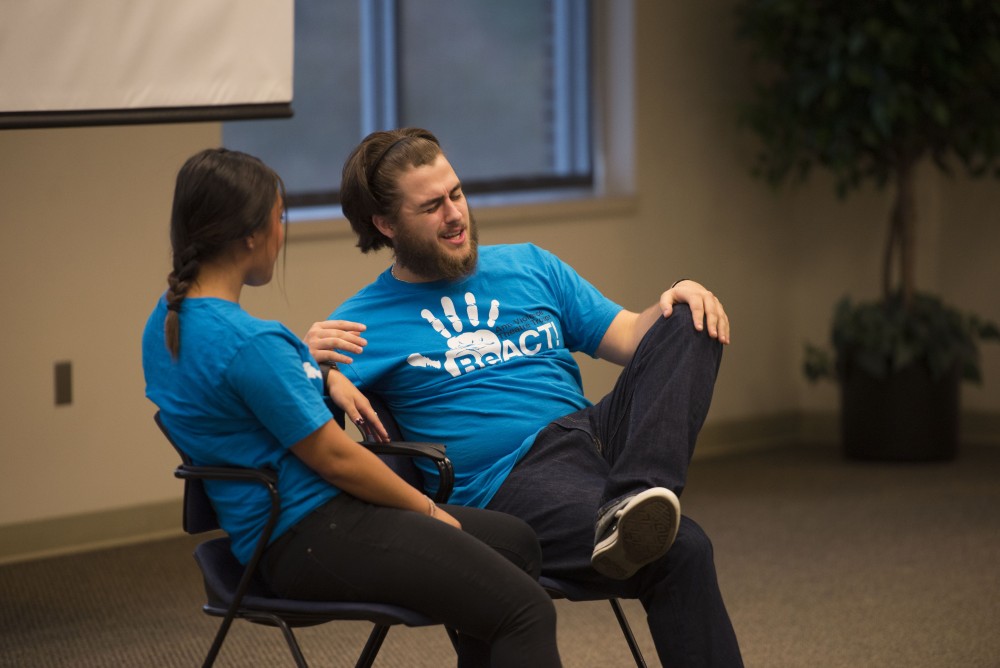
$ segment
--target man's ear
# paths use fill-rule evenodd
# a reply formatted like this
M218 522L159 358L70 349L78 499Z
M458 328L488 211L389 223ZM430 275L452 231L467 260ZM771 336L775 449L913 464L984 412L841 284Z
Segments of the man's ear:
M391 240L394 236L394 229L388 218L378 214L372 216L372 221L376 228L385 236Z

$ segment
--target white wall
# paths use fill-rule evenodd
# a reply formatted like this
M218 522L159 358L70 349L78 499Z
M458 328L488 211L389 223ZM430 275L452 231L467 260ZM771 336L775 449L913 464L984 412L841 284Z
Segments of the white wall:
M154 437L140 367L139 336L153 299L164 289L168 255L167 229L173 179L182 160L198 149L219 142L218 125L21 131L0 132L0 218L5 242L0 271L3 299L0 356L3 376L0 429L4 484L0 485L0 524L97 510L176 496L180 488L169 474L174 458ZM54 407L53 364L58 360L73 361L74 400L70 406Z
M865 297L875 295L887 196L869 192L840 204L822 177L795 191L776 195L746 175L751 142L736 130L733 103L746 88L741 76L742 54L733 43L731 15L726 3L666 3L638 0L635 51L637 193L633 202L570 217L482 212L484 243L534 241L564 257L608 294L635 309L649 305L674 279L693 276L718 292L733 320L733 344L727 351L709 423L805 410L835 410L833 387L807 387L799 371L803 339L824 340L833 302L846 292ZM0 526L178 498L181 487L169 474L176 460L150 420L154 408L144 399L139 346L140 331L169 271L167 229L174 174L187 155L219 142L219 126L203 125L0 132L0 221L7 241L0 272L5 287L0 332L0 449L5 477L0 489ZM921 176L921 222L923 239L921 285L1000 321L996 248L1000 247L998 183L947 182L929 172ZM272 286L245 291L248 311L281 320L300 333L386 266L388 255L362 257L344 225L342 232L304 227L292 231L285 266ZM1000 357L995 347L988 352L986 386L966 391L967 406L981 411L1000 411ZM74 404L53 406L53 362L70 359L74 366ZM585 364L589 395L597 397L613 382L614 370L600 363Z

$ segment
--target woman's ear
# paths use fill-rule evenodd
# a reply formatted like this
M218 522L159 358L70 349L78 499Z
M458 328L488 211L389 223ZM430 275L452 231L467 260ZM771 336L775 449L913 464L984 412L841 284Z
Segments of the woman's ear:
M394 235L394 230L393 226L385 216L379 215L372 215L372 221L376 228L385 236L390 239L392 239Z
M260 229L245 237L245 245L248 250L252 252L256 248L257 244L266 243L268 238L268 231L265 229Z

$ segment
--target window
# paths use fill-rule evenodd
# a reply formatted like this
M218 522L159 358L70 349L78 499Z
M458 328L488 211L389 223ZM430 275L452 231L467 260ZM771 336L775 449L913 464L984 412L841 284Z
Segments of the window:
M350 150L370 131L412 125L428 128L438 136L470 194L590 186L593 180L590 105L590 1L582 0L296 0L295 11L294 119L224 123L224 144L259 156L283 174L292 206L336 204L342 164Z

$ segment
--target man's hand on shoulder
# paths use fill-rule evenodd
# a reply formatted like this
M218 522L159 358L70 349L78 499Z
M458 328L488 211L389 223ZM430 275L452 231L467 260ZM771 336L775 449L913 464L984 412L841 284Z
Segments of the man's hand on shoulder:
M722 344L730 344L730 325L728 317L719 299L709 290L702 285L690 279L684 279L676 283L661 295L659 303L663 316L668 318L673 313L673 304L684 303L689 305L692 315L694 327L700 331L707 327L708 334L713 338L717 338Z
M348 364L353 363L353 358L344 353L361 354L367 342L359 333L366 331L366 325L359 323L341 320L329 320L314 323L303 338L303 342L308 346L315 360L320 363L328 362Z

